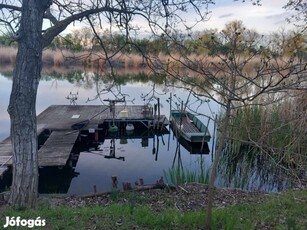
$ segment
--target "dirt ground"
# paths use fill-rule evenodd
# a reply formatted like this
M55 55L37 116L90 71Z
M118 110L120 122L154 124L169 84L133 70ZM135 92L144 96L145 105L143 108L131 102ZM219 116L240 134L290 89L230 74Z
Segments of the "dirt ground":
M145 191L114 192L94 195L89 197L52 197L47 200L51 206L56 206L63 205L71 207L78 207L86 205L97 205L106 206L116 202L116 203L129 204L132 202L136 205L145 205L150 207L156 211L161 211L167 208L174 208L180 211L190 211L203 209L207 206L209 189L208 185L200 184L187 184L185 185L177 186L170 189L153 189ZM222 189L220 188L215 190L214 207L225 207L231 205L242 203L260 203L267 199L269 195L268 193L260 192L249 192L237 189Z

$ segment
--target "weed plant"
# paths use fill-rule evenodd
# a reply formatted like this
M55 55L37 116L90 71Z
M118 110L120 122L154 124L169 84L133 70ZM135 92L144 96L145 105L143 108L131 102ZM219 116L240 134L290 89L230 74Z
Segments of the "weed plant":
M195 169L194 171L186 169L180 166L176 166L172 167L167 170L163 170L164 177L167 183L170 184L175 185L179 185L189 183L198 183L207 184L209 183L210 173L211 168L209 168L205 170L203 164L200 164L199 169L197 170Z

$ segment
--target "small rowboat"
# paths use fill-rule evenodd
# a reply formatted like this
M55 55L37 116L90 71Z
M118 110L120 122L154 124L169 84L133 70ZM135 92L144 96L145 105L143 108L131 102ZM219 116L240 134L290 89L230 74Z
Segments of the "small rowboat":
M171 113L170 120L174 133L178 139L179 138L181 137L187 141L192 143L196 143L209 142L211 137L211 136L208 129L196 116L191 113L186 111L176 110L172 110Z

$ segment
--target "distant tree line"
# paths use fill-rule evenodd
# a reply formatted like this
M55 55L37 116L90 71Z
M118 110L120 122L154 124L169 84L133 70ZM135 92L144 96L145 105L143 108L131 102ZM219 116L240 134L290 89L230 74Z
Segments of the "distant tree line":
M261 35L256 31L245 28L242 21L231 21L225 25L225 28L220 32L216 29L208 29L200 32L196 32L189 34L171 35L173 37L169 39L162 35L151 38L127 38L126 34L112 33L108 30L98 31L99 39L93 33L91 29L86 27L72 31L71 33L57 36L48 48L55 49L64 49L77 52L82 51L99 51L103 49L109 52L116 52L120 50L123 53L129 53L145 55L152 54L182 53L183 51L188 55L192 54L213 56L219 54L226 55L230 52L232 41L227 38L223 38L223 34L228 35L226 34L234 31L243 35L242 44L242 52L256 53L261 49L266 49L268 54L280 56L294 54L303 57L307 57L307 50L306 46L307 36L306 32L299 32L282 30L266 35ZM11 40L10 36L6 35L0 35L0 46L16 46L16 43ZM181 46L173 43L175 42L181 42ZM177 47L181 47L179 51ZM173 39L175 35L177 38ZM256 40L261 41L257 43Z

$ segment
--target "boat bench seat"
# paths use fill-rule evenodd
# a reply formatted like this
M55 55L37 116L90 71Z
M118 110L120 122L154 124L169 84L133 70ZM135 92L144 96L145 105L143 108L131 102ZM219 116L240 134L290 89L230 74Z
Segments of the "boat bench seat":
M184 132L189 133L196 133L200 131L196 128L196 127L194 123L195 122L192 122L188 123L186 118L181 118L182 120L180 121L180 117L176 117L175 120L176 120L176 124L180 124L180 123L182 124L182 128L180 129Z

